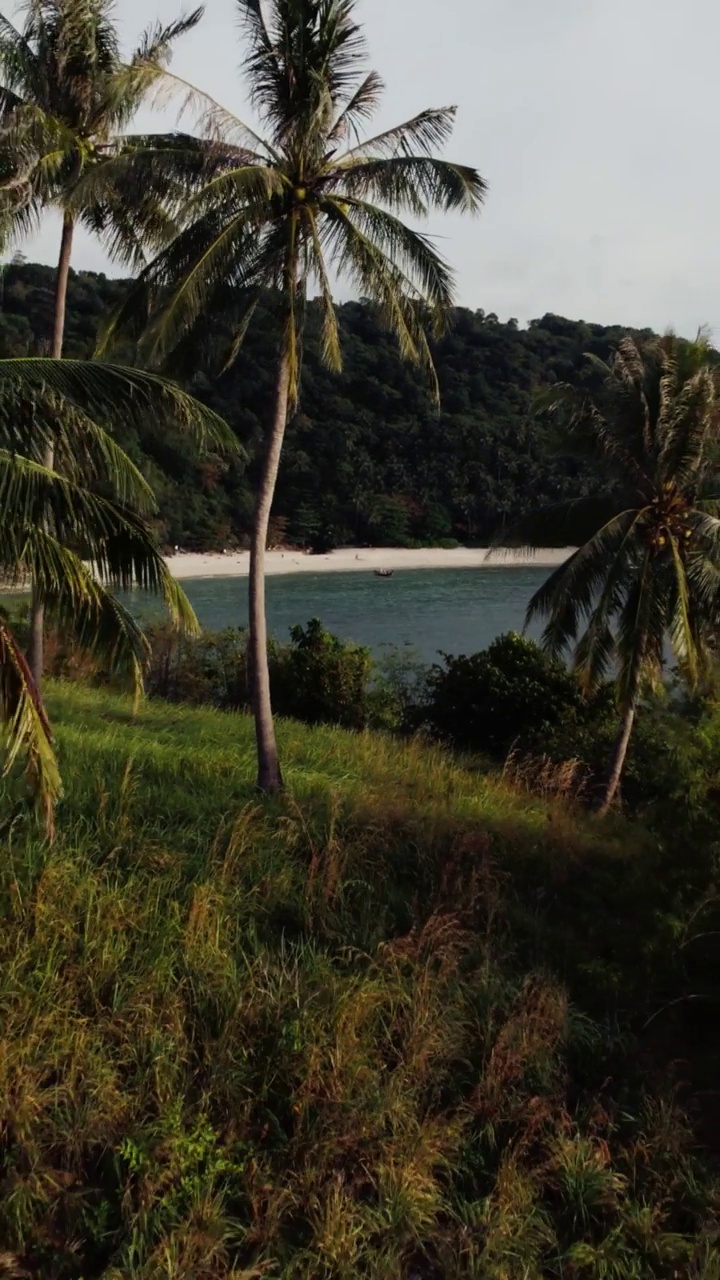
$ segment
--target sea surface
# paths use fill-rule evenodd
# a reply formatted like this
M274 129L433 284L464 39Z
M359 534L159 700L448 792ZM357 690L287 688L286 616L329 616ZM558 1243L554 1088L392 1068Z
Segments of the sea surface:
M391 578L379 578L369 571L309 573L268 577L266 586L269 629L279 640L287 640L290 626L318 617L326 628L343 639L366 645L378 654L386 645L410 646L424 662L434 661L440 651L454 654L478 652L504 631L522 630L528 599L552 571L543 568L491 568L396 570ZM219 629L247 624L247 578L221 578L189 579L182 583L205 629ZM138 612L147 617L147 603L138 603Z

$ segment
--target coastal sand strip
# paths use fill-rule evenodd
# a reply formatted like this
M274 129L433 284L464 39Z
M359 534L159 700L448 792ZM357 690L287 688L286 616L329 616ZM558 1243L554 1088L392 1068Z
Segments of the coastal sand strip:
M355 572L382 570L534 567L551 569L564 562L572 552L573 548L539 549L533 552L515 550L476 548L406 550L391 548L344 548L327 554L312 555L297 551L269 551L266 556L266 572L270 575L302 573ZM249 552L211 554L178 552L168 558L168 566L175 577L180 579L247 576L249 568Z

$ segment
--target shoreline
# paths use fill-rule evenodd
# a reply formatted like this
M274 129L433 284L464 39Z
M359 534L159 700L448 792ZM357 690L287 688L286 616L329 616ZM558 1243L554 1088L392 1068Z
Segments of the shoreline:
M449 550L433 548L407 550L398 548L358 548L352 547L315 555L296 550L274 550L266 553L266 574L270 576L304 573L399 571L411 569L420 570L474 568L554 568L565 562L575 548L549 548L532 551L512 549L460 548ZM168 556L166 562L171 572L178 580L224 577L246 577L249 571L249 551L223 553L201 553L179 552Z

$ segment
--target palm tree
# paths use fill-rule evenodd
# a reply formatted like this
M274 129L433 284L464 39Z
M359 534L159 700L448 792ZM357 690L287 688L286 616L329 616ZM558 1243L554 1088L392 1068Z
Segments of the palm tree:
M149 647L137 622L113 593L136 585L161 597L176 627L192 631L197 625L189 603L165 565L146 519L154 510L153 495L143 477L100 421L179 421L193 432L200 446L233 450L234 438L222 420L172 384L154 375L110 365L47 359L0 359L0 574L6 587L32 580L38 600L59 630L101 661L110 674L129 670L139 691ZM0 714L6 726L5 773L22 754L49 821L60 783L49 726L35 681L5 618L0 617ZM60 471L49 469L41 460L52 450Z
M160 236L167 227L157 182L143 185L128 180L125 168L117 161L138 151L155 153L155 172L159 180L163 167L162 191L167 192L170 166L158 163L161 156L171 155L174 174L182 167L178 159L180 138L122 136L144 97L163 77L175 41L198 23L202 8L163 28L158 24L147 32L127 64L121 57L112 0L30 0L22 33L0 14L0 124L2 128L2 169L5 217L21 231L29 229L46 207L57 207L63 216L56 280L51 357L62 357L67 290L75 229L79 222L101 237L112 257L134 267L144 260L143 249L149 237ZM43 668L43 611L37 598L32 607L30 663L39 686ZM53 456L48 451L44 464L52 470Z
M570 410L569 426L580 442L590 445L613 485L607 498L591 497L554 507L521 524L512 541L582 546L534 593L526 619L546 618L543 646L554 655L572 648L575 670L589 691L614 672L620 725L599 812L606 813L617 795L642 688L660 685L667 644L692 685L708 661L710 640L720 618L720 502L709 489L717 474L720 410L717 357L701 335L694 344L671 335L643 344L625 337L608 364L590 356L598 385L585 396L564 384L550 389L546 400L550 410Z
M331 272L344 279L376 304L383 320L398 339L402 355L425 369L436 394L438 389L424 323L441 330L453 301L453 275L429 238L404 224L401 213L424 219L433 210L476 213L486 190L477 170L438 158L436 153L452 132L454 108L430 109L363 142L358 134L379 106L383 86L376 72L361 73L365 42L350 0L238 0L245 50L243 66L251 101L262 123L256 130L216 106L206 123L219 139L215 152L217 171L177 212L182 229L142 275L140 285L120 311L105 337L143 323L155 304L144 346L150 358L189 357L208 336L207 316L220 309L234 313L237 336L230 359L242 341L260 292L271 289L277 297L279 340L274 408L265 437L251 543L249 595L249 657L258 754L258 786L265 791L282 787L271 708L265 610L264 561L268 527L286 424L298 404L305 300L310 283L319 291L322 309L322 355L329 368L341 369L340 339L331 288Z

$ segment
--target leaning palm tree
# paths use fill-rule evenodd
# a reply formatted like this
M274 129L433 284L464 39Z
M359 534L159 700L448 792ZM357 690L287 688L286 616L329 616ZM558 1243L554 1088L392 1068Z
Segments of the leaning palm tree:
M115 417L145 425L149 420L181 422L194 432L200 446L234 449L234 438L221 419L170 383L154 375L109 365L47 359L0 360L0 576L6 588L32 581L38 599L58 631L98 659L109 673L129 672L139 690L149 648L140 627L114 593L136 586L161 596L175 626L191 631L197 624L186 597L168 571L148 524L155 502L144 478L106 429ZM0 715L5 727L5 773L22 754L49 824L60 783L49 726L36 683L7 622L0 617ZM61 470L49 469L42 461L51 450Z
M75 230L79 223L100 237L113 258L135 268L142 261L145 244L166 231L163 199L168 189L169 167L161 157L171 155L174 175L181 171L179 138L165 136L134 138L123 135L145 96L162 82L174 42L198 23L202 8L165 27L157 25L146 33L128 63L122 59L112 0L29 0L22 32L0 14L0 162L0 211L15 233L27 231L46 209L55 208L63 217L55 285L55 299L51 357L62 357L67 291ZM156 182L140 186L129 178L120 161L137 151L154 154ZM43 616L39 599L32 606L31 664L38 684L43 670ZM47 453L45 465L53 468L53 454Z
M217 171L177 212L182 229L145 272L106 335L130 330L152 312L144 346L149 357L160 361L173 352L187 360L207 335L207 316L219 310L234 313L236 338L230 359L242 341L260 293L270 290L277 298L279 335L275 403L265 437L251 540L249 599L249 656L258 753L258 786L273 791L282 785L271 710L265 610L264 563L268 527L286 424L298 404L305 301L309 285L319 291L323 316L321 353L330 369L341 368L340 338L331 290L331 273L343 278L377 305L382 319L398 339L402 356L424 368L436 393L438 389L425 324L441 330L453 301L453 275L429 238L406 225L400 214L423 219L433 210L473 213L479 209L486 187L477 170L436 157L452 132L454 108L430 109L363 142L359 132L379 106L383 86L376 73L361 74L365 43L350 0L238 0L245 50L243 67L251 101L261 123L257 130L217 107L207 117Z
M696 682L709 658L709 644L720 620L720 501L712 492L717 473L720 436L720 390L717 357L702 336L693 344L670 334L642 345L629 337L623 340L608 364L589 356L598 382L585 396L563 384L548 390L547 408L561 411L579 443L590 445L612 484L608 498L590 497L551 508L520 524L511 541L583 545L534 593L526 619L546 618L543 646L554 655L571 649L579 679L589 691L614 674L620 723L600 810L605 814L617 795L642 689L660 685L668 644L691 684Z

